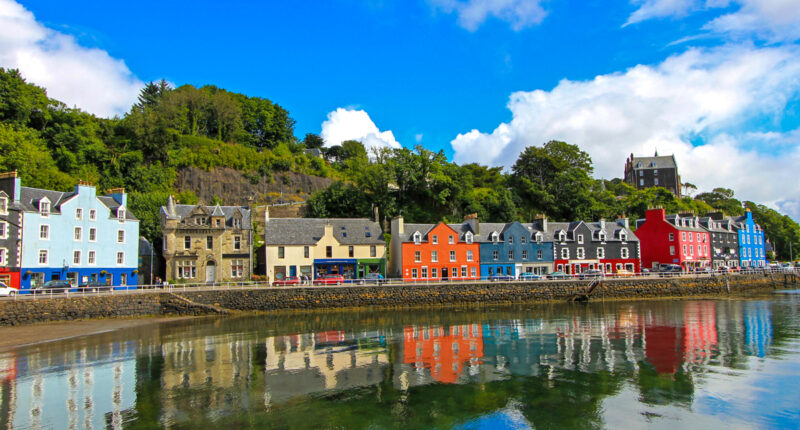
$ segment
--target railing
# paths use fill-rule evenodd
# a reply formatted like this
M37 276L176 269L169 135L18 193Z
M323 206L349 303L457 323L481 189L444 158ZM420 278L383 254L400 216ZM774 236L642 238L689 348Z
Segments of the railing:
M412 279L390 278L378 280L372 279L345 279L341 285L316 285L310 280L300 284L281 286L276 286L264 281L223 282L207 283L187 283L105 287L75 288L68 291L45 291L25 290L20 294L0 298L0 301L17 300L34 300L46 298L89 297L140 294L151 292L174 292L201 291L271 289L338 288L353 286L378 287L387 287L411 285L459 285L498 284L509 282L531 284L547 282L569 282L600 279L607 280L642 280L658 278L704 278L747 275L790 274L800 277L800 268L744 268L738 271L655 272L612 274L587 273L565 275L564 277L550 278L552 274L544 275L537 279L524 277L510 277L506 279L473 278L437 279ZM90 290L100 288L97 292Z

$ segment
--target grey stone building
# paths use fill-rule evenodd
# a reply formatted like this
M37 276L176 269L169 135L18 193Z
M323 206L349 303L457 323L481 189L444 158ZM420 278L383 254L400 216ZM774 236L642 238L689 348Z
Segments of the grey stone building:
M734 226L732 220L721 213L710 213L705 217L701 217L699 221L701 226L708 231L711 237L711 262L714 269L721 267L728 267L732 268L739 265L738 240L738 233Z
M632 153L626 161L624 175L624 181L630 185L638 189L642 189L654 187L662 187L669 190L678 197L681 197L681 182L676 161L674 155L664 156L659 156L656 150L654 157L636 157Z

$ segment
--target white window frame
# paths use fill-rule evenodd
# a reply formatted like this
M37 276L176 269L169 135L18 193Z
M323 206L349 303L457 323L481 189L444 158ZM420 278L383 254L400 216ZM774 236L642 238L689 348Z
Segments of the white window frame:
M119 229L117 233L117 243L123 244L126 243L126 231L123 229Z
M78 220L82 220L83 218L83 209L81 208L76 208L75 213L75 219Z
M576 250L576 258L579 259L585 259L585 249L582 247L578 247Z
M124 223L126 215L126 209L123 207L119 207L117 210L117 218L120 223Z
M413 279L417 279L418 277L418 269L416 268L412 268L411 271L411 276Z
M90 250L88 251L87 260L87 264L90 265L95 265L97 264L96 255L96 251L94 250Z
M419 245L421 242L421 235L419 232L415 232L413 235L413 240L415 244Z
M597 257L598 259L602 259L605 258L604 248L600 247L598 248L597 249Z
M116 262L117 266L123 266L125 263L125 255L124 251L118 251L116 255Z
M543 239L543 235L542 234L537 232L536 235L536 242L538 243L542 243Z
M97 242L97 229L93 227L91 228L89 228L89 232L88 239L89 242Z
M92 221L96 221L97 217L96 215L97 213L96 209L90 209L89 212L89 220Z
M491 239L493 243L497 243L499 240L499 235L497 232L493 232L491 236Z
M498 250L494 250L492 256L493 261L497 261L499 258L499 252Z
M38 263L40 266L47 265L49 261L49 254L47 250L39 250L38 257Z
M577 243L579 244L583 244L584 242L584 238L583 234L578 234L577 237Z
M621 247L620 255L622 259L626 259L630 258L629 248L625 247L623 247L622 249Z
M9 230L9 226L8 222L4 221L0 221L0 239L6 239L8 238Z
M8 263L8 252L7 248L0 248L0 266L6 266Z
M73 253L73 262L72 260L73 265L81 265L82 259L82 252L79 250L74 250Z
M465 235L465 241L468 245L469 244L473 243L473 235L471 232L467 232Z
M455 262L456 260L456 252L455 250L451 250L449 253L450 257L450 262Z
M527 260L528 258L528 251L526 250L522 250L522 254L521 256L523 260Z
M8 198L6 197L0 197L0 215L8 215Z
M565 247L561 249L561 259L569 260L569 249Z
M473 251L471 250L467 250L467 260L468 262L472 262L474 260Z
M415 251L414 256L414 262L416 262L418 263L422 261L421 258L421 251Z
M39 239L42 240L50 240L50 233L49 235L50 229L50 225L48 224L41 224L40 227L40 232Z
M51 210L51 203L47 197L45 197L39 201L39 212L41 217L49 217Z
M431 262L438 262L438 252L437 250L433 250L432 252L431 250Z
M73 241L76 242L81 242L82 240L82 227L78 226L74 227Z

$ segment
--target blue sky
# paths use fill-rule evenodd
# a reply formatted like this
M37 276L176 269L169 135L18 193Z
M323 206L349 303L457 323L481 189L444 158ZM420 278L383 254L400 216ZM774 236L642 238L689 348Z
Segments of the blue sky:
M796 216L800 215L800 188L793 168L800 159L800 45L800 0L648 0L610 1L528 0L413 0L278 2L136 2L134 6L117 2L0 1L0 67L19 67L29 80L47 87L51 95L102 116L125 112L144 82L165 78L175 84L212 84L245 94L268 98L286 107L297 121L296 134L321 133L331 143L354 137L369 146L413 146L419 142L431 150L443 150L454 161L510 166L524 147L556 139L578 144L594 158L597 177L621 177L625 157L631 153L675 153L683 178L705 189L723 185L736 189L739 197L764 202Z

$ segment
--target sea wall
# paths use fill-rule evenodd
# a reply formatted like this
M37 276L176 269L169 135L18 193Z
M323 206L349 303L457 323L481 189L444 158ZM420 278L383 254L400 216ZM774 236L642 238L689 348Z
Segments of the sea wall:
M154 315L194 315L223 314L239 311L259 311L325 309L380 306L385 307L434 306L457 304L492 304L552 301L565 301L586 294L588 281L549 281L545 282L513 282L450 284L409 284L380 286L357 286L188 291L161 292L157 291L108 296L96 296L6 300L0 302L0 326L92 318L131 317ZM677 297L734 295L784 288L790 279L780 275L741 275L729 277L623 279L605 280L588 299Z

